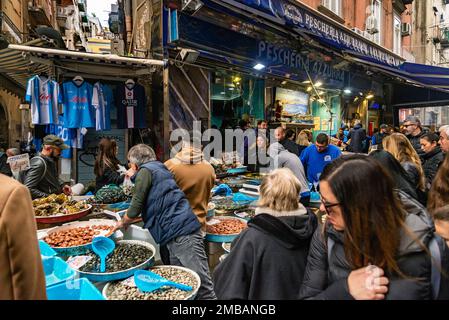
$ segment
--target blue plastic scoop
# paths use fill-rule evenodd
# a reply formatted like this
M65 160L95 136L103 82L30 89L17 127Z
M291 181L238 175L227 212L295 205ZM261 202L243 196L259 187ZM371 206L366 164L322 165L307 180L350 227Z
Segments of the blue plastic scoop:
M114 241L106 237L101 236L93 238L92 244L92 248L95 254L96 253L100 258L101 263L100 268L100 272L103 272L102 273L106 271L106 257L115 249L115 245Z
M139 290L143 292L151 292L161 288L161 287L166 286L174 287L175 288L186 291L191 291L193 288L190 286L170 281L163 277L157 274L150 271L142 270L137 270L134 275L134 281Z

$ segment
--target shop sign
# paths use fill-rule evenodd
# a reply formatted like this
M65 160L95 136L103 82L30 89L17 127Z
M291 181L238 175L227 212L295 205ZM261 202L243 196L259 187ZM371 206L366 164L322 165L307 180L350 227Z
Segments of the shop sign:
M273 65L273 66L282 65L286 67L303 71L306 71L312 75L342 82L345 80L346 71L342 70L338 70L334 68L328 63L321 61L312 60L307 56L303 56L293 49L280 47L265 41L260 41L258 47L258 54L257 59L261 61L268 62L268 66Z
M310 33L340 50L348 50L374 60L379 63L385 64L390 66L397 67L404 62L404 61L391 53L375 45L370 41L359 36L337 23L332 23L317 13L297 4L293 4L286 0L222 0L219 2L231 5L238 8L248 10L263 18L268 19L280 24L290 26L296 31Z

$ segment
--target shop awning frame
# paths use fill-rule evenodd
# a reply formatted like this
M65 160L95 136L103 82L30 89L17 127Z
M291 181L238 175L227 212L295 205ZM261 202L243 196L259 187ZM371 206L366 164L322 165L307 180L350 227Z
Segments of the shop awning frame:
M138 58L124 57L116 55L110 54L106 54L90 53L73 51L56 49L50 49L30 46L10 44L8 47L9 49L19 51L32 53L37 54L41 54L47 56L71 59L76 59L81 61L84 59L88 61L95 62L104 62L112 64L133 65L131 66L141 67L158 66L162 67L166 66L166 62L162 60L150 59Z

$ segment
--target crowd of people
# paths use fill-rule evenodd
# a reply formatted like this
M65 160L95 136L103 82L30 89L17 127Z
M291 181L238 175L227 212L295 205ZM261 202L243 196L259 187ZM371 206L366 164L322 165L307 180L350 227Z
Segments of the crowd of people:
M257 163L253 167L266 166L271 172L262 180L256 215L232 244L230 255L211 273L209 268L204 239L207 208L216 178L214 169L204 156L200 141L184 139L180 152L164 163L158 160L152 148L142 143L129 149L127 169L117 158L118 150L116 142L106 138L101 140L94 170L97 190L110 184L120 184L129 178L136 186L130 207L115 230L126 228L137 221L142 221L160 247L162 261L166 264L184 266L196 272L202 280L197 299L366 299L370 300L395 299L449 299L449 126L442 126L437 133L426 132L414 116L404 122L406 134L388 131L388 126L381 126L369 144L365 131L359 122L351 129L342 127L336 136L349 146L353 154L344 156L340 148L330 143L332 138L324 133L318 134L313 142L312 132L304 130L298 134L280 127L275 130L273 140L266 136L267 122L260 121L256 130L257 138L254 144L244 146L247 153L263 154L274 161ZM61 152L67 147L60 138L51 135L44 138L43 149L39 155L31 159L31 167L17 181L0 174L0 227L6 232L0 232L0 283L5 284L5 290L0 290L0 299L45 299L45 283L37 245L36 230L31 200L54 193L72 194L71 188L58 179L56 164ZM309 208L311 192L318 192L321 200L320 218Z

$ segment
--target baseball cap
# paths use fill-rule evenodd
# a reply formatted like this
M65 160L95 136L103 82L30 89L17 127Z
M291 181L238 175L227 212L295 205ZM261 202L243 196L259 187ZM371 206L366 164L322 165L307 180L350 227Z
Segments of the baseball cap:
M63 139L62 139L55 135L46 135L43 140L43 144L46 145L54 146L59 148L62 150L69 149L70 147L64 143Z

